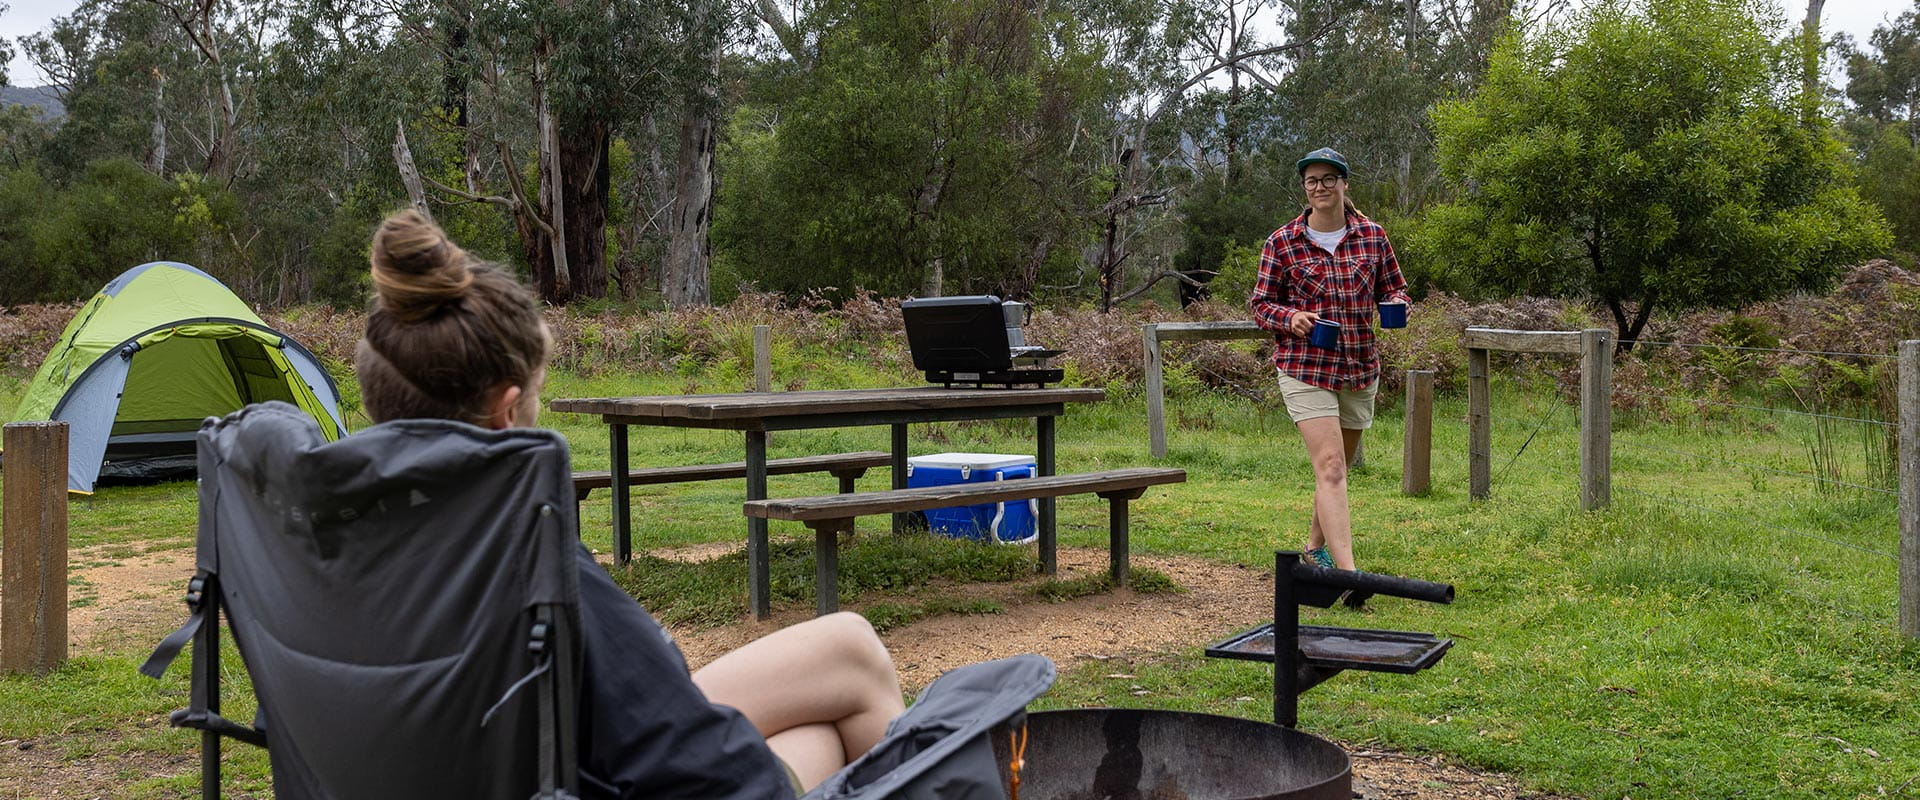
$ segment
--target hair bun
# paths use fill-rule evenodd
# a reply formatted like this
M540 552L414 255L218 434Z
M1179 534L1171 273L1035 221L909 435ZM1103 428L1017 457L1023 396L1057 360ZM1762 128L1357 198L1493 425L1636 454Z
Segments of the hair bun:
M370 259L378 306L406 322L430 316L445 304L462 299L473 280L469 257L464 250L452 242L436 224L416 210L409 209L394 214L382 222L373 238Z

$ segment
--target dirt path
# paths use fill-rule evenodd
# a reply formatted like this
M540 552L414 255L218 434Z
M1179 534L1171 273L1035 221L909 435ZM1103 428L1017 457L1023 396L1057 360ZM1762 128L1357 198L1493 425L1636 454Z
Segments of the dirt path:
M1137 556L1133 563L1161 571L1188 591L1176 594L1138 594L1126 589L1056 603L1023 592L1024 583L938 587L938 594L995 600L1006 609L997 615L935 617L890 631L883 636L898 665L903 686L917 690L942 672L962 664L1026 652L1045 654L1064 670L1086 661L1140 658L1202 643L1271 617L1271 578L1255 570L1184 557ZM153 643L179 622L184 612L178 596L192 568L192 551L175 549L127 555L123 546L117 554L76 551L74 594L68 629L75 653L123 652ZM0 798L114 797L128 774L185 774L196 768L195 760L147 755L130 760L108 747L87 746L88 753L73 752L58 736L37 741L0 738ZM1356 797L1372 800L1427 798L1450 800L1556 800L1554 796L1527 793L1508 777L1446 764L1442 759L1346 746L1353 758ZM746 621L716 629L671 631L694 667L764 633L806 618L810 611L795 608L762 622ZM1062 578L1106 568L1104 551L1067 549L1060 551ZM682 548L665 556L699 561L728 551L727 545ZM142 728L165 724L156 718L138 723Z

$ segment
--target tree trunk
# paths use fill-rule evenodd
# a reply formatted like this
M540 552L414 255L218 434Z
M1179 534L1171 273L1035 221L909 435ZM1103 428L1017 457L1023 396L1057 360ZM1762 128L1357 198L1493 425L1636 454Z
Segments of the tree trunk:
M165 76L156 69L153 73L156 79L154 110L154 117L151 129L151 144L146 164L147 170L156 175L164 175L167 152L167 132L164 97Z
M1413 211L1412 170L1412 160L1414 144L1413 129L1417 128L1419 122L1417 118L1407 120L1408 129L1403 131L1396 173L1396 207L1404 214ZM1417 49L1419 32L1421 27L1419 0L1405 0L1405 41L1404 48L1405 68L1411 76L1417 68Z
M925 295L931 297L944 296L944 257L936 256L930 262L924 289Z
M480 144L470 125L472 62L470 41L471 12L462 4L453 4L449 11L446 48L449 55L442 69L442 104L450 120L463 133L462 150L463 159L462 170L466 192L474 194L481 193L483 182L479 158Z
M550 231L537 229L532 240L524 240L536 287L543 299L550 303L564 303L573 295L566 250L566 204L556 122L545 86L545 65L553 49L551 38L543 34L541 44L537 47L533 91L536 107L535 117L538 140L538 195L537 212L550 225ZM542 251L545 255L535 258L534 250Z
M1807 15L1803 21L1803 31L1810 38L1813 52L1807 55L1807 63L1803 65L1803 90L1808 108L1812 111L1812 104L1820 97L1821 91L1820 65L1822 60L1821 54L1820 18L1825 0L1808 0Z
M676 173L674 208L671 224L671 234L663 273L665 298L669 308L678 309L711 304L710 279L710 238L716 140L716 126L710 108L691 108L681 126L679 140L679 165Z
M434 218L428 206L425 191L420 174L411 153L403 123L396 117L396 133L392 150L397 170L408 195L410 203L414 209L430 220Z
M610 139L608 122L604 118L591 117L568 126L568 135L560 139L558 157L565 197L563 205L567 213L564 229L566 261L572 295L599 298L607 295L608 273L606 261L606 223L610 182Z
M1118 289L1120 256L1117 245L1117 223L1122 211L1116 209L1109 213L1104 228L1103 243L1097 271L1100 294L1099 310L1103 313L1111 312L1115 305L1115 296ZM1120 187L1116 186L1116 195Z
M209 177L220 180L223 186L231 175L232 161L237 144L237 113L233 97L228 67L221 55L214 34L212 23L213 10L210 2L202 15L203 41L207 42L209 60L219 78L218 93L218 128L208 155L206 171Z
M469 45L469 23L462 9L454 9L448 22L447 45L448 58L442 69L442 107L456 126L463 129L468 128L468 79L470 64Z
M711 301L710 280L711 250L710 246L711 214L715 183L715 152L717 145L717 126L715 118L719 104L719 68L721 36L712 27L718 19L713 0L695 0L689 22L690 41L702 43L706 49L699 54L700 78L689 93L679 133L678 155L668 247L662 274L667 307L677 309L709 305Z
M1632 320L1628 319L1623 301L1617 298L1606 298L1606 304L1614 319L1618 336L1615 351L1617 355L1624 355L1631 352L1657 304L1655 296L1650 292L1647 297L1642 299L1637 305Z

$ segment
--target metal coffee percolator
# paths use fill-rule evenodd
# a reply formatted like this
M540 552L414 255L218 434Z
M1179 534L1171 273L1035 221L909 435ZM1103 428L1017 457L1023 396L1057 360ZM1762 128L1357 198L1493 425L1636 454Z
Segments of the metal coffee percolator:
M1024 336L1024 328L1031 316L1031 304L1015 301L1005 301L1001 304L1008 345L1016 352L1028 347Z

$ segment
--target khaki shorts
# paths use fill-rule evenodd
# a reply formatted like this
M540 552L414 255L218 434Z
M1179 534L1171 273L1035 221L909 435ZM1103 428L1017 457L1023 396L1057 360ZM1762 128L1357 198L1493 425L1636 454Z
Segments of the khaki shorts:
M1360 390L1331 390L1311 385L1276 370L1280 389L1290 417L1296 424L1311 419L1338 416L1341 429L1363 430L1371 427L1378 382Z

